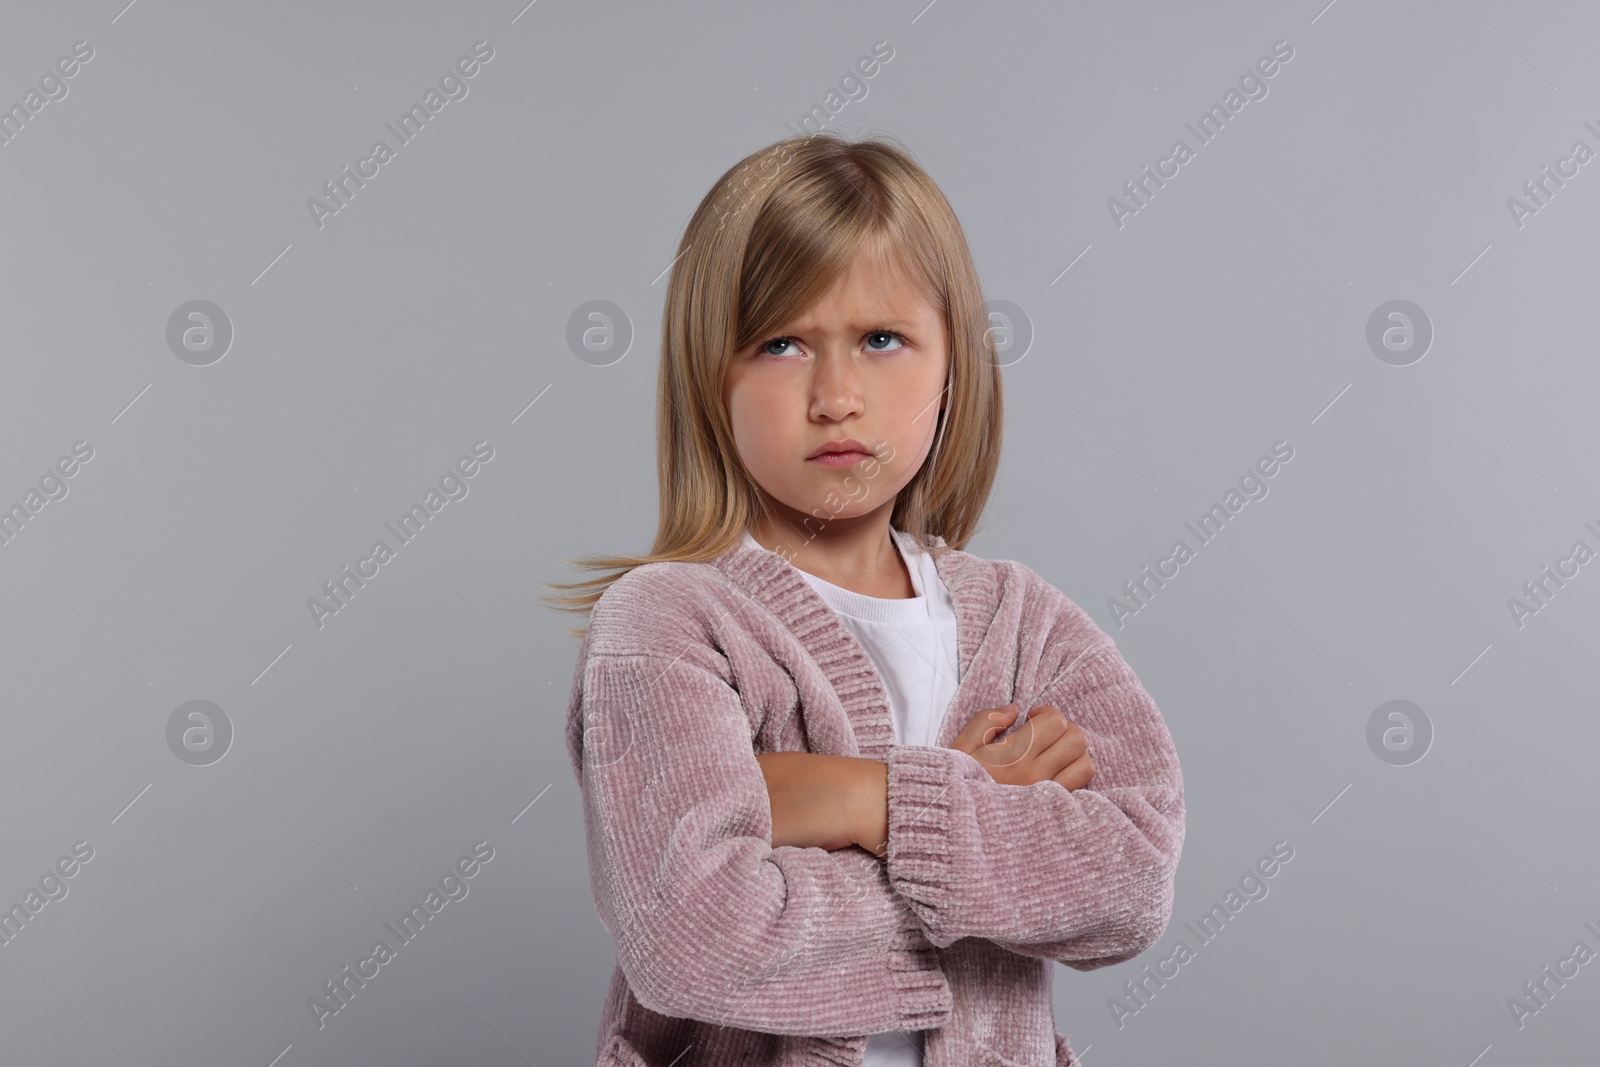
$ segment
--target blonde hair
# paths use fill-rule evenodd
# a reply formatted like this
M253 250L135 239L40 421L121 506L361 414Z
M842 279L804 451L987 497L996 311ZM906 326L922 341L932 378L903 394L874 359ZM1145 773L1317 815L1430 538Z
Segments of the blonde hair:
M939 187L903 148L887 138L854 142L828 133L785 139L756 151L728 170L703 197L683 235L665 295L657 402L658 530L649 555L593 556L564 562L613 573L573 583L546 582L548 588L585 591L542 599L558 610L587 614L610 584L634 568L655 561L709 561L736 545L766 507L759 488L741 462L722 397L725 370L732 355L784 326L822 297L863 248L888 258L893 252L943 315L949 361L945 394L929 455L895 500L890 521L931 551L934 534L961 550L974 534L997 472L1003 417L1001 380L980 283L960 224ZM588 630L567 628L580 641Z

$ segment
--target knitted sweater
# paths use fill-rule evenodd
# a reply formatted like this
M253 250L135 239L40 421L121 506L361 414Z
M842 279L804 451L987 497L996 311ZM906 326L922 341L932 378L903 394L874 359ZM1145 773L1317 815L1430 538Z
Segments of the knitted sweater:
M895 744L883 683L857 640L785 557L741 544L704 563L647 563L613 582L593 608L579 657L567 713L567 750L582 792L591 885L598 916L613 939L617 962L602 1010L595 1062L606 1067L860 1065L868 1033L926 1028L925 1067L1065 1067L1079 1062L1053 1021L1051 961L1084 971L1131 959L1157 942L1167 926L1184 830L1183 777L1162 715L1112 641L1081 608L1024 564L952 550L936 536L931 546L958 617L959 684L937 740L945 747L977 711L1011 703L1055 706L1085 731L1096 772L1088 787L1074 792L1051 780L1021 787L997 783L974 757L953 748ZM883 861L861 848L771 847L771 808L757 753L801 751L877 759L888 764L888 848Z

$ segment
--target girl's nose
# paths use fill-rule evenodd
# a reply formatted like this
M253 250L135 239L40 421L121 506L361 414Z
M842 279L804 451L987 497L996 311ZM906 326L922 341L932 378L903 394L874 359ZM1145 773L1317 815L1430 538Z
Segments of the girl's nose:
M812 382L813 408L822 416L837 420L859 412L863 404L859 376L849 357L824 353L818 359Z

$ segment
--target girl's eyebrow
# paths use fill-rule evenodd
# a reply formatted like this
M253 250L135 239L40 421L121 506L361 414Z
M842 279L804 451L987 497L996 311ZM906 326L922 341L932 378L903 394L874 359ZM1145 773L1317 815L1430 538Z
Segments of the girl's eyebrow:
M878 329L911 330L916 328L917 324L909 321L894 319L875 319L866 325L855 325L848 328L858 332L865 332ZM791 332L801 333L808 332L805 328L797 327L789 327Z

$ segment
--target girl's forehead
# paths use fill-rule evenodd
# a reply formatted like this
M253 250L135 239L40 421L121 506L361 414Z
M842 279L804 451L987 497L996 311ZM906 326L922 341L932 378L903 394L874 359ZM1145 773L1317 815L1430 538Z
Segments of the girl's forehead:
M836 329L851 333L877 329L910 331L924 328L937 319L937 308L919 292L887 293L852 289L838 294L835 299L825 298L817 304L794 317L784 328L798 333L826 329Z
M906 321L923 317L936 302L906 265L905 261L897 256L888 259L865 248L840 275L819 301L817 307L830 306L835 310L842 307L857 309L874 318L893 316Z

